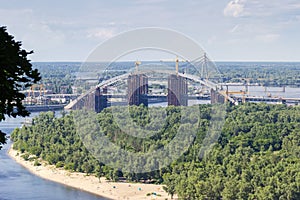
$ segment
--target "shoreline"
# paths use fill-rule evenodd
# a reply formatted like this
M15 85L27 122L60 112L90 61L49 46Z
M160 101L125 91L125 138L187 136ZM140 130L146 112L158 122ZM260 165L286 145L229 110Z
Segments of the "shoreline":
M33 174L47 180L52 181L57 183L93 194L103 198L112 199L146 199L144 200L152 199L163 200L172 198L162 189L163 185L135 183L111 182L102 177L100 183L98 178L92 175L88 176L84 173L74 172L70 172L66 170L58 168L52 165L47 165L43 164L39 166L34 166L34 161L25 161L21 156L20 152L14 149L12 144L10 148L7 153L7 154L19 164L24 167ZM155 195L145 196L149 193L154 193L162 196L153 196Z

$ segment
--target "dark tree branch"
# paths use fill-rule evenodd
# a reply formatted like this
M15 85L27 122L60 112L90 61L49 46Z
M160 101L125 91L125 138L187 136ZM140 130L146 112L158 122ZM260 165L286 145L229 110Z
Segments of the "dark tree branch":
M24 117L30 114L21 103L25 99L25 95L19 92L24 87L28 87L37 82L41 79L40 75L37 69L32 69L32 65L26 57L34 52L21 49L21 42L16 42L13 36L9 35L5 27L0 27L0 121L5 120L5 116L13 117L20 116ZM0 146L5 143L5 138L4 134L0 131Z

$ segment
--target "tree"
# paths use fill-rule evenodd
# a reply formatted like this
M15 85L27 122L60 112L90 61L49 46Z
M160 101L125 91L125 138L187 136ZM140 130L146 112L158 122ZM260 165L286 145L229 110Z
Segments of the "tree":
M28 52L21 48L21 42L15 41L13 36L9 35L5 27L0 27L0 89L1 93L0 98L0 121L5 120L5 115L14 117L19 116L25 117L30 114L21 103L25 99L25 95L19 91L25 88L28 87L37 82L41 79L40 75L37 69L33 69L29 59L28 61L27 56L33 53L33 51ZM5 134L0 131L0 148L1 150L1 145L5 143Z
M168 185L167 186L163 186L163 188L170 196L171 194L171 199L173 199L173 197L176 191L175 188L177 183L176 182L176 176L174 174L166 173L163 175L164 183Z
M101 181L101 179L100 179L103 174L102 168L101 165L97 165L95 169L95 171L96 175L99 180L99 184Z

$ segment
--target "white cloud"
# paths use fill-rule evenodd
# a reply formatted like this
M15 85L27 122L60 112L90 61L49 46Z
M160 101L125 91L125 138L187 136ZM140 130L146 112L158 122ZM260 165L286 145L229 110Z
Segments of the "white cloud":
M242 41L248 41L257 42L262 43L260 42L267 43L271 43L280 39L280 34L276 34L281 31L280 27L266 25L264 24L250 23L248 24L239 24L234 26L230 29L229 30L230 36L235 42L237 38L238 39Z
M48 49L57 47L64 42L65 36L63 32L59 30L52 29L46 21L43 21L35 16L33 11L29 9L9 9L5 10L0 8L0 17L5 25L7 25L8 30L10 34L14 35L16 39L22 41L23 47L30 50L32 49L36 51L35 55L42 51L48 50Z
M260 35L256 36L256 39L262 42L266 43L270 43L276 41L280 38L280 35L278 34L266 34L264 35Z
M210 45L214 44L215 42L216 44L217 38L214 34L213 36L212 36L207 40L207 44Z
M288 4L285 6L290 9L299 9L300 7L300 3L296 2Z
M33 18L33 11L30 9L0 9L0 13L1 25L10 26L11 24L16 27L19 26L21 26L25 23L23 22L28 22L32 20ZM9 26L8 28L10 28Z
M87 36L89 38L99 39L103 40L108 39L112 37L116 34L114 30L109 28L110 29L106 28L99 28L101 29L97 29L89 30Z
M115 26L117 23L113 21L112 21L108 23L108 25L113 26Z
M225 16L238 17L245 15L244 11L246 0L233 0L229 2L225 8L223 12Z
M236 17L236 18L244 16L259 17L264 17L284 16L293 14L293 12L299 10L300 6L300 4L298 0L287 0L283 2L282 0L249 0L251 1L245 0L231 0L226 6L223 11L223 15L231 17Z
M162 3L167 1L165 0L145 0L147 1L143 0L135 0L134 2L137 4L144 4L142 5L149 4L157 4Z

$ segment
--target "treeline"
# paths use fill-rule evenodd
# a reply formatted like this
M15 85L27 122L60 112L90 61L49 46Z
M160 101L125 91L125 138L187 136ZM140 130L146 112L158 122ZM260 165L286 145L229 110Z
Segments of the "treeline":
M74 85L75 79L75 73L78 72L80 67L81 63L74 63L54 62L56 63L50 62L35 62L37 63L33 63L33 67L39 70L40 73L42 77L42 79L39 83L43 84L46 90L49 90L56 94L61 93L73 94L72 88L72 85Z
M258 63L252 62L254 63L240 62L242 63L235 62L237 63L217 63L218 67L224 78L224 82L251 83L257 83L263 86L271 86L280 87L288 85L299 87L300 85L300 63Z
M124 117L124 107L109 108L96 115L86 113L80 117L76 112L65 115L60 118L55 118L53 113L42 113L39 117L35 118L32 126L16 129L11 136L14 141L14 148L28 155L33 154L54 165L73 171L92 173L99 177L104 176L115 181L122 177L130 181L149 180L166 185L165 190L171 195L176 194L183 199L300 199L300 108L281 105L247 104L227 108L227 116L219 138L211 150L204 154L200 154L201 147L205 146L205 137L213 114L211 105L199 105L186 110L178 107L168 107L165 114L161 113L162 108L156 108L151 111L143 106L129 108L128 117ZM152 171L136 173L128 171L121 172L119 168L111 168L105 165L93 150L98 143L92 143L98 139L94 130L98 130L111 142L122 149L129 152L145 154L153 152L171 142L181 131L192 135L194 129L195 136L184 154L167 166ZM139 126L149 130L149 137L142 138L139 131L135 132L132 126ZM152 156L143 161L142 169L151 166ZM174 147L167 151L174 151L180 147L180 142ZM128 159L128 166L134 166L138 164ZM182 138L182 142L190 140L192 138ZM159 120L164 117L164 121ZM114 119L124 119L119 121Z

